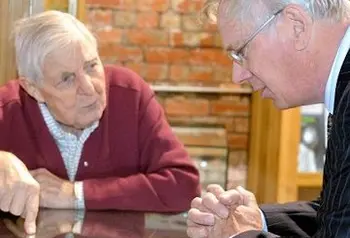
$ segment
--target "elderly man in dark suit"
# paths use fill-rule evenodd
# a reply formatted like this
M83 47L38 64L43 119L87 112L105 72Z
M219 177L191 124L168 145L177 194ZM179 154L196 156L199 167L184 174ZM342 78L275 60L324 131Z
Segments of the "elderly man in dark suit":
M195 198L192 202L192 208L189 213L188 226L188 236L193 237L272 237L276 235L286 237L350 237L350 69L350 37L349 18L350 2L346 0L299 1L283 0L209 0L204 11L211 16L217 17L219 30L222 37L224 46L235 67L233 81L236 83L249 82L255 90L260 90L263 97L272 99L278 108L284 109L302 105L324 102L331 116L332 127L329 135L322 191L317 201L269 205L258 207L254 194L240 187L225 192L221 187L215 185L208 187L208 193L201 198Z

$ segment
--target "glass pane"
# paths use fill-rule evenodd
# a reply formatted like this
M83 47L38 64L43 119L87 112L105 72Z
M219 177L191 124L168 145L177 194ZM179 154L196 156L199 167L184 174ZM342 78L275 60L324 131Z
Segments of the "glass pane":
M299 172L322 172L324 164L325 153L326 143L326 113L323 104L316 104L308 106L303 106L301 109L301 139L299 149L299 155L298 168Z

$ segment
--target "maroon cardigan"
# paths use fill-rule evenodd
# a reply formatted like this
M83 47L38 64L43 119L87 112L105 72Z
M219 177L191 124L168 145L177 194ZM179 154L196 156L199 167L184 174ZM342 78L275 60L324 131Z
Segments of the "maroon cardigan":
M177 212L187 210L190 206L190 201L199 194L199 175L183 146L172 132L161 107L157 102L154 94L147 84L138 75L127 69L120 67L106 66L107 106L100 121L99 127L95 130L85 142L76 177L76 181L83 181L84 187L85 204L87 209L109 209L166 212ZM40 168L45 168L54 174L64 179L69 179L60 153L43 119L36 101L31 97L19 86L18 81L14 80L0 88L0 150L8 151L14 154L25 163L29 170ZM88 167L82 166L86 160Z

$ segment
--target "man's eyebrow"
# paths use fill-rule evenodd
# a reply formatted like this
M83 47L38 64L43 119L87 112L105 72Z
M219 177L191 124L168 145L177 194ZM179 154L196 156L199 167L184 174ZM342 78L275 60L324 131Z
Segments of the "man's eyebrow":
M233 44L230 44L228 45L222 49L224 50L222 51L226 52L234 50L233 46L231 45Z
M84 62L84 66L86 66L96 61L97 61L97 57L96 57L92 59Z
M233 48L232 44L230 44L225 47L225 51L227 51L234 50L234 46Z
M64 78L64 77L73 76L71 75L75 76L75 73L73 72L69 72L65 71L61 73L61 77Z

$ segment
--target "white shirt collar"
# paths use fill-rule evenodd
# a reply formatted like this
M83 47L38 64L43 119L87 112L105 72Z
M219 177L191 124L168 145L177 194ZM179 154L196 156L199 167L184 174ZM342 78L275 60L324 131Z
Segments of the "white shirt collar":
M337 82L339 74L345 58L349 50L350 46L350 27L349 27L346 32L341 42L334 60L326 86L325 93L325 106L329 113L334 113L334 105L336 89Z

